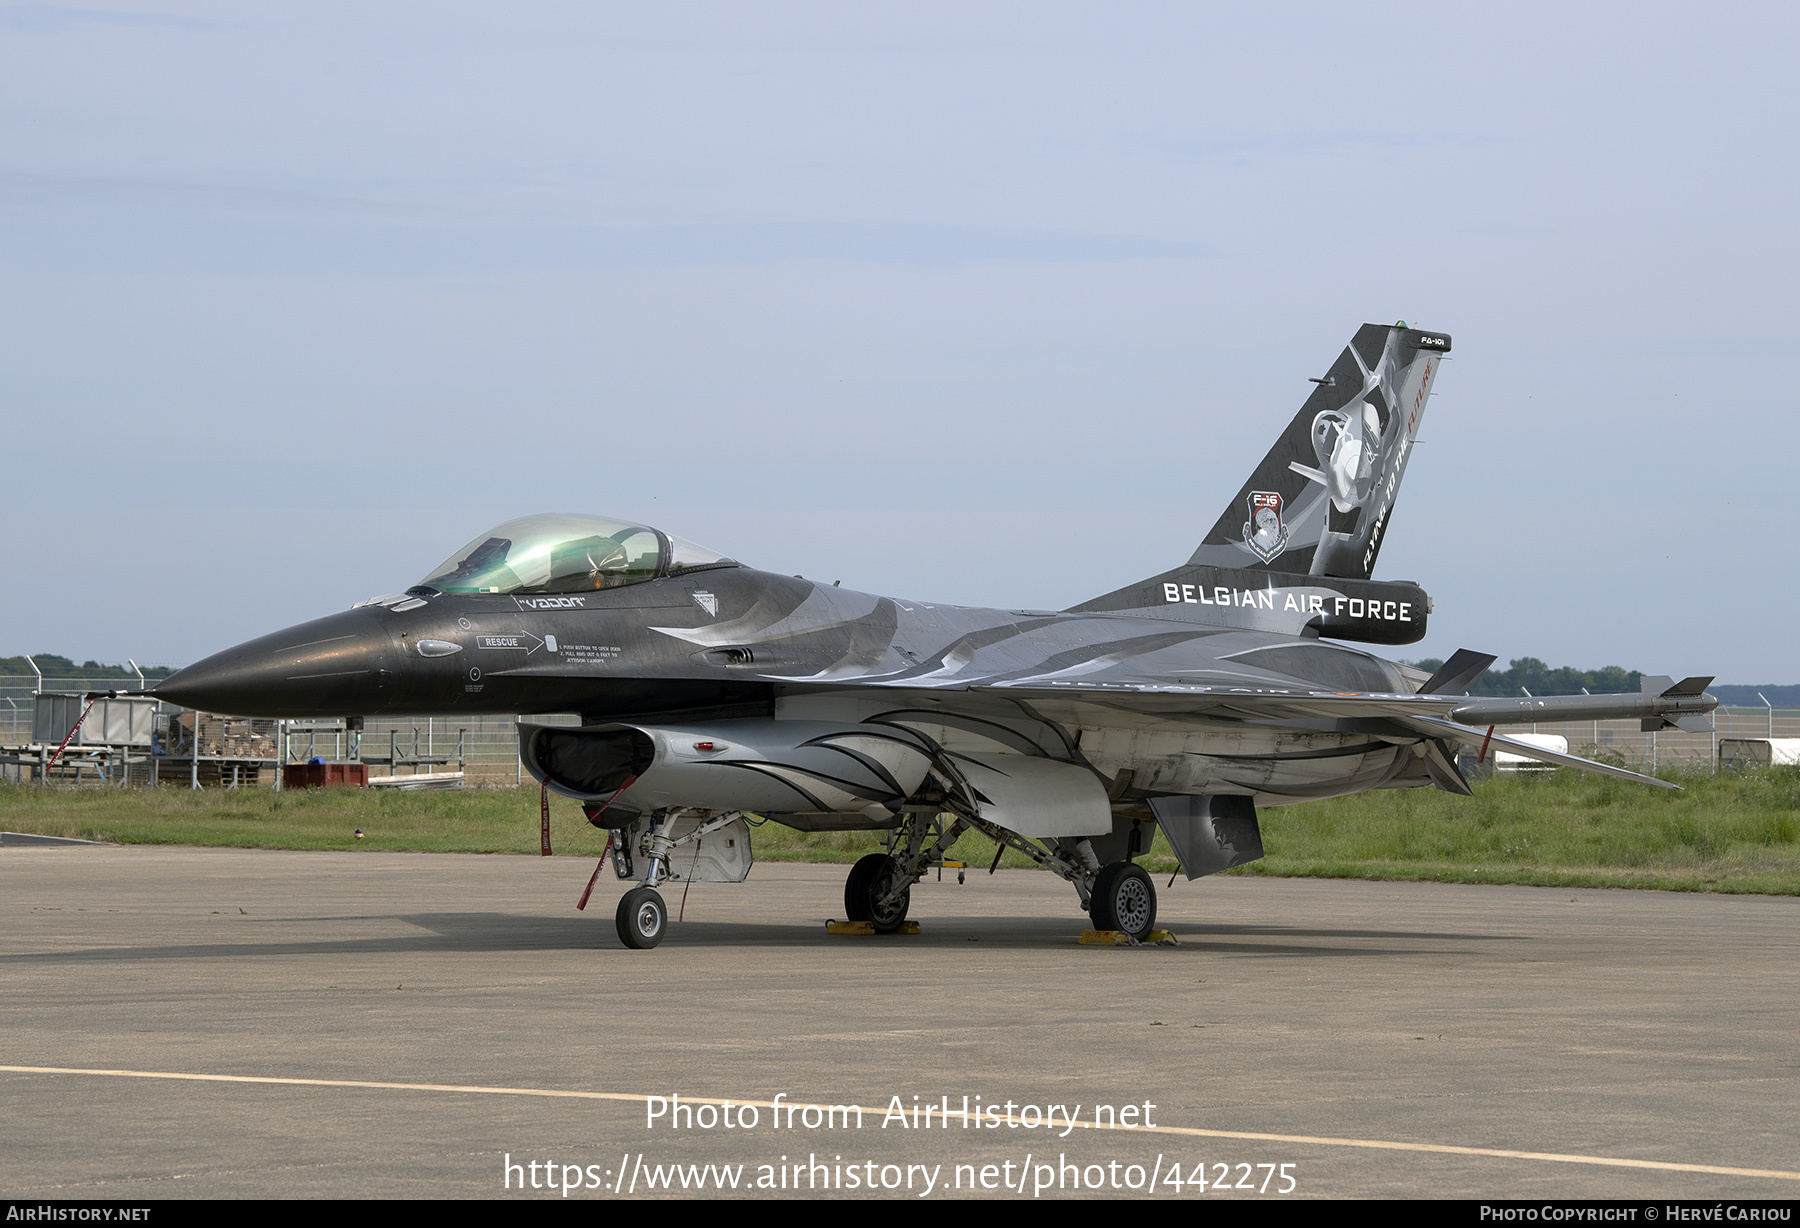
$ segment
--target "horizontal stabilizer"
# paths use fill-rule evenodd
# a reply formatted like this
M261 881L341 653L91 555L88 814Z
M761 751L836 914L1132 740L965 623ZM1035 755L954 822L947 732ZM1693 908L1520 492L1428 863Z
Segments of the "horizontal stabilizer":
M1458 649L1419 689L1419 694L1467 694L1470 686L1498 659L1495 655L1478 653L1465 649Z

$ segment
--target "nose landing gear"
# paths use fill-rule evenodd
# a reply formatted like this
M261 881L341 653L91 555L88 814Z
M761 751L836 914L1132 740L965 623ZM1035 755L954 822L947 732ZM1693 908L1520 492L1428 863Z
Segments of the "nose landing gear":
M649 860L640 885L623 894L614 915L618 936L628 949L647 949L657 946L667 934L667 907L655 886L673 881L742 881L751 867L749 836L742 811L700 813L675 809L640 817L620 829L611 850L615 871L622 879L634 876L634 852ZM724 851L701 857L701 839L722 831ZM674 860L675 851L692 844L694 857L677 873Z
M666 906L659 892L648 886L640 886L627 892L620 898L615 915L617 932L624 945L634 949L649 949L659 944L666 931Z

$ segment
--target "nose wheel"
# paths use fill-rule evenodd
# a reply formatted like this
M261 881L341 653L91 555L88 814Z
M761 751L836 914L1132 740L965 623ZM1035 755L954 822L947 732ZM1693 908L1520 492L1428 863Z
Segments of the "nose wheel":
M620 898L615 917L618 935L625 946L634 949L648 949L658 945L666 932L666 906L660 894L650 886L640 886L627 892Z
M1102 868L1096 876L1091 898L1090 915L1095 930L1123 932L1140 941L1153 929L1156 916L1156 893L1148 873L1131 862L1115 862Z

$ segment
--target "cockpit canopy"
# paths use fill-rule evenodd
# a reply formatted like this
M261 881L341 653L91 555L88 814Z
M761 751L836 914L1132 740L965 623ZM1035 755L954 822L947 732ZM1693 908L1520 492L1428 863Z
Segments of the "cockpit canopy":
M427 576L418 587L441 593L575 593L614 588L701 569L738 566L737 561L649 527L578 514L539 514L508 521L477 537Z

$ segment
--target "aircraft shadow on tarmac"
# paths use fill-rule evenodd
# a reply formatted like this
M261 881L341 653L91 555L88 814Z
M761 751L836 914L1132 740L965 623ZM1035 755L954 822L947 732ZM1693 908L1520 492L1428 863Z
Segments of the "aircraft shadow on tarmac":
M34 965L107 961L258 958L271 956L508 951L622 950L608 917L558 918L485 912L260 919L247 923L255 936L232 942L103 947L0 955L0 965ZM1067 918L944 917L922 919L921 934L838 938L825 935L821 921L784 924L693 921L672 924L670 948L813 947L838 950L875 944L905 947L1043 949L1071 948L1083 924ZM1521 941L1518 936L1499 934L1291 928L1265 925L1177 925L1178 948L1154 948L1166 954L1199 953L1255 958L1309 956L1439 956L1456 951L1452 943ZM409 933L283 941L264 927L282 928L295 924L358 927L396 921L415 928Z

